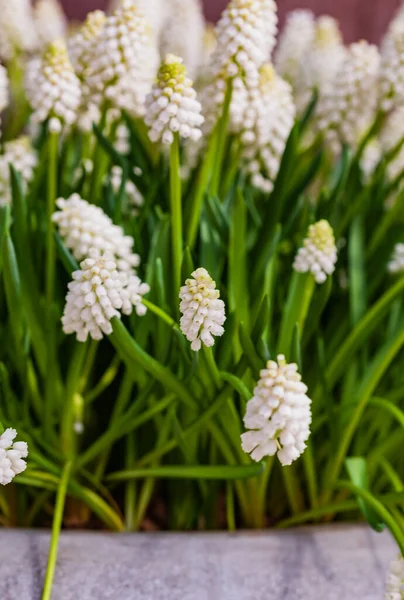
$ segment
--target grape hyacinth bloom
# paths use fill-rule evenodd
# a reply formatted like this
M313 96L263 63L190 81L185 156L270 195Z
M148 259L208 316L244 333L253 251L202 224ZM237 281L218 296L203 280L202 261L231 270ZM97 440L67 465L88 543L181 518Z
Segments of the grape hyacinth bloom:
M404 558L400 556L399 558L392 563L390 572L388 576L384 598L384 600L404 600Z
M284 356L279 354L276 361L271 360L267 362L266 368L260 371L260 378L254 390L254 396L248 401L244 421L245 427L249 430L241 435L242 448L245 452L250 454L252 459L258 462L266 456L273 456L277 454L279 460L283 466L291 465L305 450L307 441L310 435L311 413L311 401L307 394L307 386L302 382L296 363L288 364Z
M26 442L13 442L17 435L17 431L14 429L8 428L0 436L0 485L7 485L13 480L15 476L20 474L26 469L27 465L25 459L28 455L28 446Z
M193 83L188 77L182 59L169 53L164 60L159 70L156 83L146 101L146 113L145 122L149 129L149 136L152 142L161 141L168 146L174 142L174 136L177 132L181 138L197 141L201 138L202 133L200 127L205 119L201 114L201 104L197 101Z
M379 100L381 109L386 112L398 107L404 103L404 20L400 18L393 21L383 41L381 48L380 82L379 85Z
M388 265L388 269L391 273L395 274L404 272L404 243L399 243L395 245L393 255L391 260Z
M271 64L266 64L260 71L260 81L258 93L255 93L243 115L243 121L245 129L241 137L244 146L243 155L245 163L245 171L250 174L252 184L259 189L267 193L272 191L274 182L278 173L284 149L295 119L295 107L293 99L291 86L278 75Z
M70 126L75 122L81 98L80 82L75 74L68 56L66 45L62 40L56 40L48 46L43 56L35 86L32 87L29 99L34 110L33 121L37 123L41 123L49 119L49 126L52 132L59 133L64 125Z
M31 52L35 50L38 42L35 28L33 20L32 4L30 0L0 0L0 59L7 61L11 60L15 54L21 51Z
M205 268L199 268L191 274L192 278L186 280L185 286L181 287L179 296L181 300L180 305L180 310L182 314L180 322L181 330L191 344L192 351L200 351L203 342L205 346L210 347L214 345L214 336L222 336L224 332L223 325L226 319L224 302L220 298L220 292L216 288L216 284Z
M65 245L72 253L75 259L79 261L87 257L91 248L103 253L107 253L112 256L120 271L131 271L140 265L140 256L133 252L134 239L130 236L126 236L121 227L114 224L101 208L89 203L77 194L73 194L68 199L60 198L55 203L60 210L54 213L52 219L57 226Z
M70 59L76 74L84 84L88 70L89 70L94 50L94 46L101 34L107 18L104 12L96 9L88 14L84 23L69 39L67 44Z
M281 33L276 51L274 57L274 64L278 74L295 87L301 71L304 60L305 61L315 35L315 21L314 14L309 10L295 10L288 13L285 25Z
M309 227L308 236L304 239L303 246L299 249L293 264L294 270L301 273L311 272L315 280L319 284L324 283L329 275L334 272L337 259L337 250L333 230L327 220L321 220Z
M63 331L67 334L75 333L78 341L85 342L89 336L95 340L100 340L105 335L110 335L112 331L111 319L116 318L121 319L121 314L130 315L134 305L139 316L144 315L147 309L142 303L143 295L149 292L149 285L141 283L139 277L118 270L111 254L100 252L93 247L89 252L89 257L80 263L80 269L72 273L73 282L69 282L64 313L62 319Z
M28 184L32 180L35 168L37 164L38 160L36 152L32 146L28 137L22 136L4 144L4 152L0 157L0 206L11 203L11 195L10 172L9 165L12 164L17 172L21 174L24 193L26 192Z
M60 3L56 0L37 0L34 6L33 12L34 22L39 44L45 47L56 39L63 38L66 33L68 25L66 16Z

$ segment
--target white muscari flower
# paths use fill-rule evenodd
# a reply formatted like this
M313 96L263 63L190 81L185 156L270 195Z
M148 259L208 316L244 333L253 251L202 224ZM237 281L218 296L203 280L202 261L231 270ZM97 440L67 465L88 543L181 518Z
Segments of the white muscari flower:
M195 351L199 351L203 342L205 346L210 347L214 345L214 336L222 336L224 332L223 325L226 319L224 302L220 298L220 292L216 288L216 284L205 268L199 268L191 274L192 278L186 280L185 285L180 290L180 310L182 314L180 325L181 330L191 344L191 349Z
M57 226L61 236L67 248L72 251L73 256L79 261L88 256L91 249L95 249L99 252L109 254L116 263L120 271L130 272L140 264L140 256L133 252L134 239L130 236L126 236L121 227L114 225L111 219L105 214L101 208L89 203L77 194L73 194L67 199L59 198L56 203L59 210L54 213L52 219Z
M203 42L203 38L205 30L205 22L202 7L200 0L171 0L167 5L167 15L161 32L160 45L160 52L163 57L170 53L179 56L183 59L186 68L191 77L195 78L202 60Z
M381 109L387 112L404 104L404 19L401 17L393 20L386 35L385 36L381 46L381 62L380 69L379 100Z
M391 564L391 568L387 580L385 593L384 600L404 600L404 558L401 556Z
M86 74L89 69L93 54L93 48L103 29L107 18L104 12L96 9L88 14L84 23L68 40L67 44L69 56L73 67L77 76L85 83Z
M299 112L300 113L305 110L315 89L322 95L333 85L337 74L345 55L345 49L343 45L342 36L339 27L338 21L330 16L325 15L318 18L315 25L314 37L310 48L305 56L303 56L300 73L296 82L296 100Z
M126 204L129 209L130 215L135 215L138 213L138 209L144 204L144 199L141 193L131 179L126 179L125 186ZM119 194L122 182L122 178L123 172L120 166L117 165L111 168L111 183L114 193Z
M81 96L80 82L75 74L69 59L65 43L61 40L55 40L45 51L42 59L35 86L31 89L29 99L34 110L33 122L41 123L49 119L52 130L57 131L57 122L60 130L63 125L71 126L76 120L78 108L80 104Z
M186 69L181 58L174 55L169 54L162 63L159 70L156 83L146 100L146 111L145 122L149 129L149 136L152 142L161 141L165 144L169 145L173 143L175 134L178 133L181 138L197 141L201 138L202 133L200 127L205 119L201 114L201 105L196 98L196 93L193 87L193 83L187 76Z
M265 192L272 191L274 182L278 173L280 164L287 140L294 123L295 113L295 107L293 99L291 86L278 75L270 63L262 67L260 71L260 82L258 91L251 99L242 117L244 129L241 139L244 146L243 157L245 164L244 170L250 174L253 185Z
M304 239L303 246L299 249L293 264L294 270L301 273L311 272L316 282L320 284L324 283L329 275L334 272L337 259L337 249L332 228L327 220L321 220L309 227L308 236Z
M107 99L117 107L130 111L134 115L142 116L144 100L151 86L158 62L158 54L155 41L152 35L151 30L142 12L132 0L121 0L115 12L107 18L99 36L93 46L86 76L86 83L91 93L92 100L97 106Z
M377 85L379 73L380 57L377 47L362 40L349 46L345 53L345 57L334 80L334 84L329 86L320 98L317 109L316 122L318 129L323 133L333 152L337 153L340 149L341 141L353 146L359 142L361 133L367 129L370 122L374 119L377 100Z
M37 0L33 8L34 23L39 43L41 45L45 47L56 39L65 37L68 25L66 16L60 3L56 0Z
M254 395L248 403L244 420L245 427L249 430L241 435L243 451L250 454L252 459L258 462L266 456L273 456L277 454L279 460L283 466L291 465L305 450L307 441L310 435L311 413L311 401L307 394L307 386L302 382L296 363L288 364L283 355L279 355L276 362L271 360L267 362L266 368L260 371L260 378L254 390Z
M394 149L404 138L404 105L403 105L392 112L384 122L380 135L380 142L383 153L387 153ZM387 173L390 180L391 181L395 180L404 170L404 144L392 159L387 163Z
M281 33L274 57L274 64L278 73L294 87L299 76L304 62L307 58L307 53L311 46L315 33L315 21L314 14L309 10L295 10L287 14L286 22Z
M89 257L80 263L80 269L72 274L73 281L69 283L64 312L62 319L63 330L66 335L75 333L78 341L85 342L89 336L95 340L100 340L104 335L110 335L112 331L111 321L114 317L121 318L121 314L130 315L133 309L132 300L134 296L137 304L141 305L141 287L140 283L131 293L128 288L129 278L126 272L118 271L117 266L113 259L113 255L101 253L93 247L89 252ZM149 291L147 285L143 292Z
M198 87L209 82L210 74L210 66L212 57L217 45L217 41L215 29L213 25L209 23L205 23L204 34L203 34L201 55L199 63L197 77L196 79Z
M13 442L17 435L17 431L14 429L8 428L0 436L0 485L7 485L13 480L15 476L20 474L26 469L27 465L24 459L28 456L28 446L26 442Z
M37 164L38 160L36 152L32 146L28 137L22 136L4 144L4 152L0 157L0 206L11 203L11 190L9 165L12 164L16 170L21 174L24 191L26 191L28 185L33 178L34 170Z
M115 138L114 146L119 153L123 154L128 154L130 150L130 131L125 123L120 123L117 128Z
M399 243L395 245L392 258L388 265L388 271L394 274L404 272L404 243Z
M165 23L167 12L169 8L169 3L165 0L136 0L136 4L143 14L148 24L151 28L152 34L155 39L158 40L161 34L162 29ZM118 9L122 0L111 0L109 4L109 13L112 13Z
M36 32L33 21L32 5L30 0L0 0L0 58L6 61L12 59L15 53L22 50L29 52L33 51L37 45L37 39Z

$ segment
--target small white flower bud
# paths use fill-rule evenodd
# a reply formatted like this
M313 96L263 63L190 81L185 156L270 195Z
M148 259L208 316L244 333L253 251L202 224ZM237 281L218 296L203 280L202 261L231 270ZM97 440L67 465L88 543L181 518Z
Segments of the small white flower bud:
M181 287L179 296L181 300L180 309L182 316L180 322L180 326L183 333L191 343L191 349L195 351L199 351L203 342L205 346L210 347L214 345L214 336L222 336L224 332L223 325L226 319L224 302L220 298L220 292L216 289L216 285L205 268L199 268L192 273L193 279L186 279L185 286Z
M284 355L279 355L276 361L268 361L265 369L260 372L260 378L254 390L254 395L248 403L244 420L245 427L250 430L241 435L243 452L249 453L252 459L258 462L264 457L277 455L282 465L286 466L292 464L305 450L307 441L310 435L311 413L311 399L306 395L307 387L301 380L296 364L287 364Z
M327 220L322 220L309 227L308 237L304 239L303 245L299 250L294 261L293 266L294 270L302 273L311 272L316 282L320 284L324 283L329 275L334 272L337 259L337 251L333 231Z
M26 468L27 464L23 459L28 456L28 446L26 442L13 442L18 432L14 429L9 428L4 431L2 435L0 435L0 485L6 485L10 483L15 476L23 472Z
M392 563L390 572L388 576L384 598L384 600L402 600L404 597L404 557L400 557Z
M388 265L389 272L395 274L404 272L404 243L399 243L395 245L393 255L391 260Z

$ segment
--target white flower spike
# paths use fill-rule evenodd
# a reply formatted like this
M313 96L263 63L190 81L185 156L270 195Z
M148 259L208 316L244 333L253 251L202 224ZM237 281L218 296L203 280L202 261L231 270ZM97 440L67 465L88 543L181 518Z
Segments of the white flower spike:
M267 362L266 368L260 371L260 378L254 390L254 395L248 403L244 420L245 427L250 430L241 435L243 452L249 453L252 459L258 462L264 457L277 455L282 465L287 466L293 463L305 450L307 441L310 435L311 413L311 401L307 394L307 386L302 382L295 363L288 364L283 355L279 355L276 362L271 360Z
M34 6L34 22L39 42L43 47L51 43L55 40L64 37L66 33L68 25L66 16L60 3L56 0L37 0Z
M280 36L274 58L274 62L277 72L294 87L301 71L303 63L311 46L315 33L315 21L314 14L308 10L294 10L287 15L286 22Z
M224 302L220 298L220 292L216 288L216 284L205 268L199 268L192 273L192 278L186 280L185 286L181 287L179 296L181 300L180 305L180 310L182 314L180 322L181 330L191 344L191 349L198 352L201 348L202 342L205 346L210 347L214 345L214 336L222 336L224 332L223 325L226 319Z
M404 600L404 557L400 557L392 563L390 572L388 576L384 600Z
M307 237L304 241L296 256L293 266L294 270L301 273L311 272L316 282L320 284L324 283L329 275L334 272L337 259L337 250L333 230L327 220L321 220L310 226Z
M17 430L9 428L4 431L2 435L0 435L0 485L7 485L13 480L15 476L20 474L26 469L27 465L24 459L28 456L28 446L26 442L13 442L17 435Z
M33 121L40 124L50 118L50 129L56 133L61 131L63 125L71 126L75 121L81 98L80 82L75 74L69 59L65 43L61 40L56 40L48 46L43 56L36 83L31 90L31 95L29 99L34 109Z
M388 269L390 273L396 274L404 272L404 243L399 243L395 245L393 255L391 260L388 265Z
M146 98L146 113L145 122L149 129L149 136L152 142L161 141L168 146L174 142L174 134L178 133L181 138L197 141L201 138L202 133L200 127L205 119L201 114L201 104L197 101L193 83L187 76L186 69L181 58L174 55L168 54L159 69L157 80L150 95Z
M11 196L10 173L9 165L12 164L16 170L21 174L24 191L26 191L28 184L32 180L35 168L37 164L37 156L36 152L33 148L28 137L22 136L4 144L4 154L0 156L0 206L11 202Z
M79 261L87 257L91 249L95 249L102 253L109 253L116 262L119 270L128 272L140 265L140 256L133 252L134 239L130 236L126 236L121 227L114 225L111 219L105 214L101 208L89 203L77 194L74 194L67 199L59 198L56 203L60 210L54 213L52 219L57 226L61 236L67 248L71 250L74 257Z

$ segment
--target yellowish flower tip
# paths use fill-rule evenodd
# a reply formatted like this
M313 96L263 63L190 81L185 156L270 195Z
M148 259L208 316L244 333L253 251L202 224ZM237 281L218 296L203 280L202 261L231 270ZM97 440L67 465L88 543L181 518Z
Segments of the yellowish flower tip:
M342 38L338 23L335 19L326 15L319 18L316 24L315 32L314 45L321 48L338 44L342 42Z
M185 66L181 58L173 54L168 54L162 63L159 70L158 75L158 81L167 85L171 87L184 82L187 75Z
M47 46L44 52L42 65L43 71L50 66L54 72L57 73L65 72L67 70L73 72L73 70L69 57L67 49L65 42L61 39L57 39Z
M260 85L261 89L266 87L266 86L274 81L276 74L275 70L272 64L270 63L266 63L261 67L260 72Z
M100 10L96 10L89 13L81 29L82 34L84 39L89 40L96 38L103 27L107 18L105 13Z
M327 220L321 220L314 224L309 227L309 240L315 245L317 249L323 252L332 251L335 247L335 239L332 227Z

